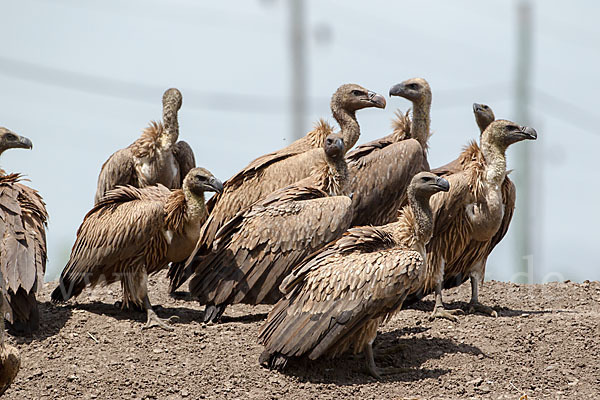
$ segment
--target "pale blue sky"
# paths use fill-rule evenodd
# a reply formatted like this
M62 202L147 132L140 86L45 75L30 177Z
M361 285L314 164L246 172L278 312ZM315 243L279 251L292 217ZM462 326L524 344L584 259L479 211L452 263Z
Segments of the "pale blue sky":
M0 44L0 124L32 139L34 151L7 151L0 161L5 170L25 173L46 200L50 214L48 278L62 271L81 220L91 206L100 166L112 152L133 142L151 119L161 119L161 93L168 87L179 87L185 99L180 114L180 136L193 146L198 162L224 181L255 157L286 145L290 139L289 91L288 4L286 0L207 2L187 0L83 1L76 0L26 1L0 1L3 33ZM433 93L430 163L434 167L454 159L464 144L479 135L470 109L473 101L490 104L499 118L515 119L513 81L515 69L516 1L401 1L307 0L309 111L306 128L319 117L330 117L328 98L341 83L355 82L387 96L390 85L418 75L430 81ZM600 189L592 172L600 137L597 94L600 90L599 3L595 1L533 1L534 20L531 125L538 129L539 140L531 145L535 152L536 197L534 271L536 279L600 279L599 263L595 251L600 215L596 206ZM365 110L358 114L362 129L361 143L387 134L394 109L410 107L405 99L391 98L386 110ZM488 264L487 278L508 280L513 276L515 234L511 230L502 244L495 250ZM315 31L331 31L330 41L317 42Z

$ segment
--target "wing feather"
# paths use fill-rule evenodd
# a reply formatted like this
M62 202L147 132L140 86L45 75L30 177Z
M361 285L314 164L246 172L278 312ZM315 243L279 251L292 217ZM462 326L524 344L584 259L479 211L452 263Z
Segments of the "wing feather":
M97 191L95 197L95 203L98 203L108 191L114 189L118 186L133 185L137 185L135 174L134 158L130 147L121 149L112 154L102 167L98 178Z

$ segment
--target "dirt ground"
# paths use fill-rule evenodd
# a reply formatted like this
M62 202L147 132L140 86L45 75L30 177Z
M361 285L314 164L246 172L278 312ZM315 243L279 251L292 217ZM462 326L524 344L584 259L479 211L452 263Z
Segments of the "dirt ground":
M135 312L123 312L113 306L120 297L119 285L85 291L76 302L56 306L49 303L49 295L56 283L47 283L41 295L42 330L32 337L7 339L20 348L23 366L15 382L5 395L6 399L185 399L209 398L246 399L330 399L349 398L372 399L449 399L466 398L517 399L521 398L585 399L600 398L600 282L524 285L496 282L485 282L479 299L499 310L498 319L482 315L461 315L457 324L443 319L430 322L427 317L433 303L430 298L401 313L381 328L375 346L382 349L402 344L396 353L375 360L381 366L407 367L409 371L377 381L366 374L362 357L347 356L336 360L298 361L282 374L259 367L257 360L262 348L256 342L258 329L269 310L269 306L235 306L228 309L221 324L209 325L198 323L203 308L186 298L175 299L168 296L165 275L161 274L150 280L150 295L161 317L178 316L173 333L158 329L142 330L146 315ZM446 292L445 299L450 308L466 307L470 288L466 285Z

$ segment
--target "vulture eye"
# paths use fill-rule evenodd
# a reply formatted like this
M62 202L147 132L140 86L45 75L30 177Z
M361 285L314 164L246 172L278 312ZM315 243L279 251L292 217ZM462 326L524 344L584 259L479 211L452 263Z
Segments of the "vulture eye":
M352 94L356 96L360 96L364 94L362 91L358 90L352 90Z
M416 90L418 89L418 85L415 83L410 83L412 84L408 84L407 86L409 89Z
M333 143L332 142L332 139L328 138L327 140L326 138L326 143L329 144Z
M507 125L506 128L507 129L510 131L514 131L520 129L517 126L513 125Z
M424 177L422 178L424 182L428 182L432 180L432 178L430 177Z
M486 105L483 105L482 108L487 110L488 109L490 108Z
M202 181L206 181L208 178L204 176L200 175L197 175L196 178L197 180Z
M6 136L5 134L5 138L8 140L15 140L17 139L15 135L11 134L7 134Z

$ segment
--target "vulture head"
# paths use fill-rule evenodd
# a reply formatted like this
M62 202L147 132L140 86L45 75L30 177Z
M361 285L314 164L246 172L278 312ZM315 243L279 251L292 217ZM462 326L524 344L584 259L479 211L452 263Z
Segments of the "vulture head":
M524 140L533 140L537 139L537 133L535 129L525 126L521 126L511 121L505 120L496 120L489 125L482 134L481 141L488 143L499 148L505 149L512 144Z
M205 191L222 193L223 189L223 185L221 181L215 177L207 170L199 167L191 169L186 176L183 183L184 188L188 189L193 193L197 195L203 195Z
M407 99L414 103L426 103L430 104L432 96L430 86L426 80L422 78L412 78L395 85L390 89L389 94L391 96L399 96Z
M423 171L417 174L412 178L408 188L408 192L413 194L415 198L427 199L436 193L442 191L446 192L449 191L450 186L447 180L432 173Z
M323 146L324 150L328 158L335 160L342 159L345 155L345 147L343 139L340 134L330 134L325 138Z
M485 104L473 103L473 111L478 126L482 132L495 120L495 116L492 110L489 106Z
M345 84L340 86L333 95L331 100L332 108L341 108L353 112L361 109L370 107L385 108L386 104L386 101L384 97L374 92L370 91L359 85L355 84Z
M168 104L175 104L176 110L180 110L182 103L182 95L180 91L178 89L174 88L170 88L165 91L163 95L162 102L164 107Z
M32 149L33 146L31 140L25 137L20 136L6 128L0 126L0 154L8 149L15 148L19 148Z

